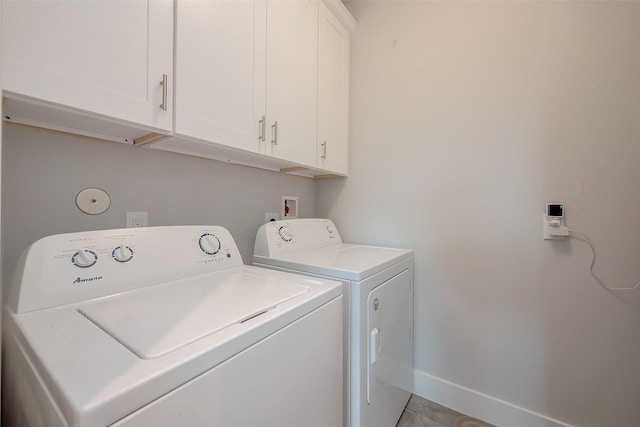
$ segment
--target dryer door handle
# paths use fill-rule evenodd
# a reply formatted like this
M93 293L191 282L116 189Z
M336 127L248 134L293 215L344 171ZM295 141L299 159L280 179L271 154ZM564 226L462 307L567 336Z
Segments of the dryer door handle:
M370 333L370 364L375 364L380 354L381 350L381 341L380 332L378 328L374 328Z

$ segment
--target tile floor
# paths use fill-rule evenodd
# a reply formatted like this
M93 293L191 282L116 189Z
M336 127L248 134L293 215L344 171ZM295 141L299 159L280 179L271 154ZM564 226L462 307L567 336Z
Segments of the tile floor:
M418 396L412 394L396 427L495 427L494 425L487 423L475 418L467 416L463 414Z

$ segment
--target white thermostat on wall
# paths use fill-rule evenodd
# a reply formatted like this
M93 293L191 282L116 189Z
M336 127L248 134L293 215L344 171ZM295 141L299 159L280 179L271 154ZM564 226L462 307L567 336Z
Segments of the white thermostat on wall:
M546 213L547 217L552 218L563 218L564 216L564 204L560 203L549 203L547 204Z
M565 211L563 203L547 203L545 212L543 215L543 239L547 240L556 239L565 239L569 234L568 227L565 226Z

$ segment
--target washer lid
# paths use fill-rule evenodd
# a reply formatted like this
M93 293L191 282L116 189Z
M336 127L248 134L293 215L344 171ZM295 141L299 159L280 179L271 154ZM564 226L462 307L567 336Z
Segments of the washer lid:
M307 250L276 257L254 256L254 263L265 264L337 278L355 281L360 281L413 256L413 250L349 244L339 244L322 248Z
M202 276L181 281L180 286L168 284L140 290L111 298L82 305L77 310L119 342L142 359L159 357L204 337L268 312L279 304L308 291L309 288L292 282L277 280L269 280L257 274L249 274L245 271L224 275L224 281L219 281L218 275Z

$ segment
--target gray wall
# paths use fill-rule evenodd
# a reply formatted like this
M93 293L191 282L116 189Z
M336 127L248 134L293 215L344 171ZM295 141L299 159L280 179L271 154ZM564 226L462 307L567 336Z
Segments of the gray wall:
M551 243L542 239L542 215L546 202L565 201L568 225L589 235L599 251L595 271L611 286L634 286L640 279L640 192L640 2L471 2L353 1L346 3L359 23L352 46L350 177L346 180L318 182L318 215L334 218L346 241L415 248L416 286L416 392L504 426L558 425L545 417L581 426L636 426L640 419L640 311L607 293L589 276L590 248L578 240ZM640 289L623 294L640 302ZM511 410L521 422L507 422Z
M155 150L94 141L44 132L12 125L5 125L3 139L2 217L5 270L5 292L9 283L17 257L32 242L47 235L86 230L125 228L125 211L148 211L150 225L219 225L228 228L234 237L245 263L251 263L256 230L263 222L265 212L279 212L282 195L299 196L299 216L306 217L315 215L315 188L313 180L299 177ZM94 216L82 213L75 205L75 198L78 192L87 187L100 187L111 195L111 207L106 213Z

